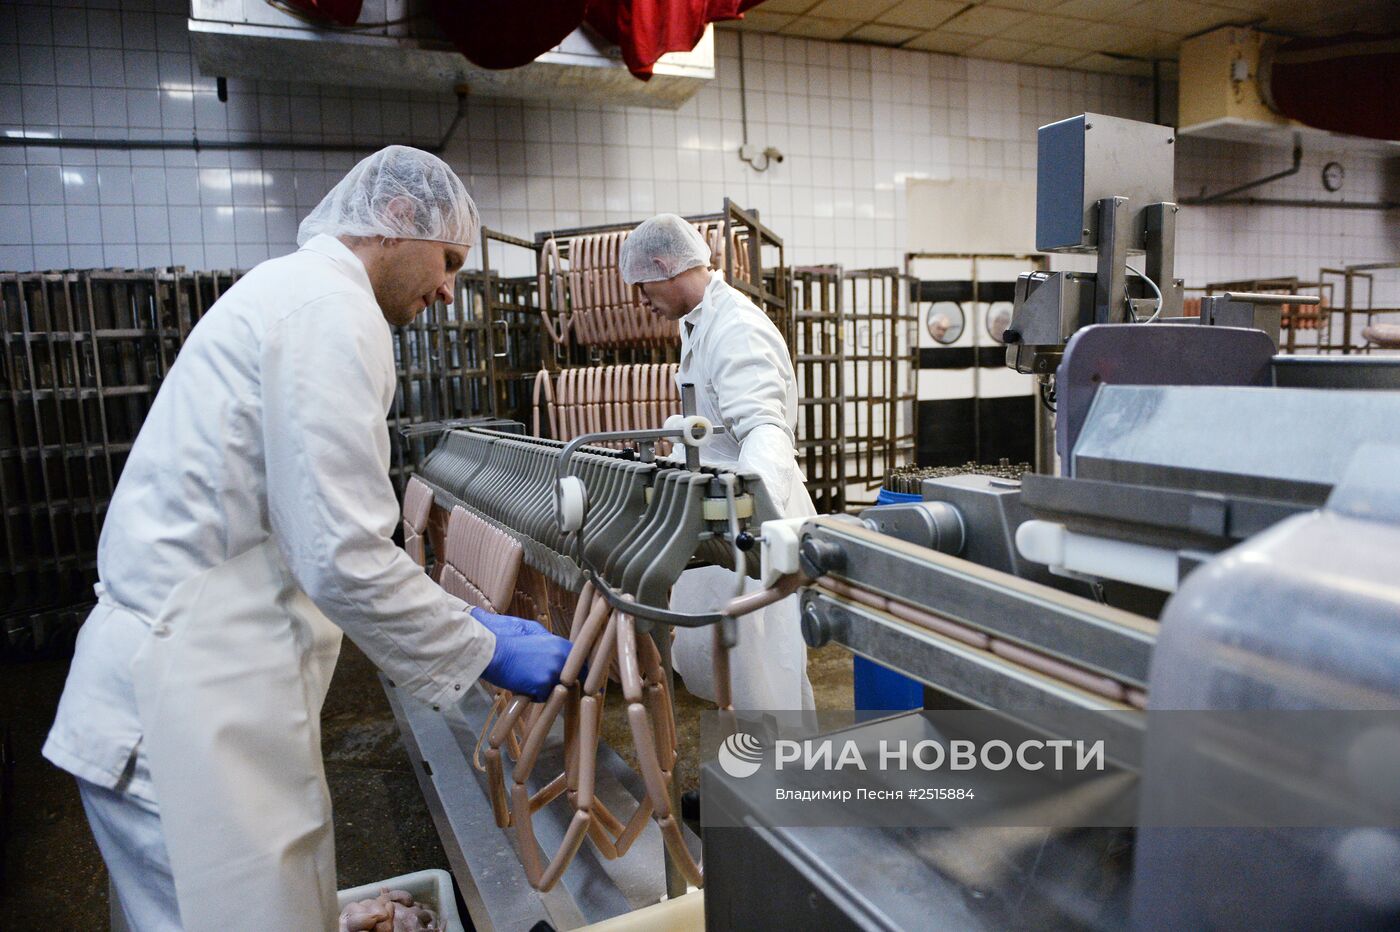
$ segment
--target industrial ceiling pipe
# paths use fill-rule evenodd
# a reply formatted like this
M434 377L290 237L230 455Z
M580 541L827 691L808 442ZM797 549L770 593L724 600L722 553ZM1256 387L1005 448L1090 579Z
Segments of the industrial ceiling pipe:
M17 136L0 136L0 147L40 147L66 149L119 150L127 151L142 150L219 151L287 151L344 152L365 153L380 148L379 144L333 144L306 142L242 141L202 141L195 135L189 141L169 140L109 139L21 135ZM457 109L452 121L439 141L432 146L419 146L422 150L434 155L441 155L463 119L466 108L466 87L457 87Z
M1302 148L1300 136L1295 133L1291 167L1267 176L1221 191L1209 195L1203 194L1195 198L1182 199L1180 203L1199 205L1208 204L1275 181L1295 175L1300 171L1302 162Z

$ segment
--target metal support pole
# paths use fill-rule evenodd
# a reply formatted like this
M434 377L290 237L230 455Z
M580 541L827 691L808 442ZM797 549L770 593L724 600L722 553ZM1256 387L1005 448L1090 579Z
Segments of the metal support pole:
M1043 388L1050 384L1051 377L1046 375L1038 375L1036 397L1034 401L1035 406L1034 427L1034 470L1037 474L1050 475L1055 474L1055 439L1054 416L1047 406L1043 396Z
M664 624L657 624L652 627L651 635L656 642L664 672L667 694L675 698L675 680L672 662L672 627ZM687 882L669 850L663 847L667 894L669 899L684 895L687 891ZM687 417L696 414L696 389L694 383L683 383L680 388L682 412ZM678 782L673 778L670 785L670 808L677 822L681 821L680 792ZM686 464L687 469L696 470L700 468L699 448L686 444L685 448Z
M664 672L667 694L675 699L675 678L672 663L672 629L670 625L658 624L653 626L651 635L657 646ZM667 897L673 899L686 894L688 887L687 881L669 850L663 845ZM673 773L669 791L671 812L677 823L681 823L680 786Z
M1110 197L1098 201L1099 219L1096 288L1093 320L1081 321L1079 329L1090 324L1119 323L1124 321L1126 304L1126 262L1132 239L1127 197Z
M974 462L983 464L981 429L981 399L980 324L985 318L987 312L982 308L978 262L978 258L974 256L971 261L972 311L967 317L966 325L971 329L973 389L973 426Z
M1145 209L1146 229L1146 252L1145 275L1157 284L1162 294L1161 317L1180 317L1182 309L1182 291L1177 285L1174 275L1175 223L1179 208L1175 204L1163 202L1150 205Z
M1342 343L1342 355L1349 355L1351 351L1353 303L1355 291L1354 287L1355 273L1353 267L1346 267L1344 274L1343 332Z
M688 417L696 414L696 400L695 387L693 383L683 383L681 387L681 394L682 414ZM687 444L685 448L686 468L693 471L700 468L700 457L698 448Z

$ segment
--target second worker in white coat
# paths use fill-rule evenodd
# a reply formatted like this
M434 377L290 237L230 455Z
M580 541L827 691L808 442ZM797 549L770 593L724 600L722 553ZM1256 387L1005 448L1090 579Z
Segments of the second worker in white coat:
M619 259L624 282L639 287L644 305L652 312L680 323L681 352L678 383L696 385L697 413L727 430L701 451L701 463L758 475L784 518L816 514L794 454L799 394L788 348L778 329L757 306L710 268L711 251L694 226L675 214L660 214L640 224L626 239ZM801 636L796 595L739 620L739 644L731 653L732 698L736 709L811 710L815 702L806 670L806 648ZM692 613L715 611L734 595L733 572L716 566L685 571L673 588L671 604L674 610ZM713 636L709 630L677 628L672 661L693 694L714 700L712 664Z

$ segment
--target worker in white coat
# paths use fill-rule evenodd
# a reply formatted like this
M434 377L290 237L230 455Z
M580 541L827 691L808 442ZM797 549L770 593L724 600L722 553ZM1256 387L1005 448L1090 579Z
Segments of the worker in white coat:
M391 539L398 520L385 419L396 390L390 326L405 324L435 300L452 301L454 279L477 235L476 207L448 165L421 150L393 145L360 162L301 224L298 252L262 263L236 283L195 327L156 397L115 490L98 545L99 603L80 630L75 656L44 754L77 778L84 807L131 927L144 932L227 929L293 930L334 929L337 915L331 810L320 752L320 710L344 632L404 690L425 703L447 705L461 699L478 678L543 699L558 679L569 645L534 623L476 612L443 591Z
M661 214L640 224L625 240L619 257L625 283L638 286L643 304L653 313L679 322L681 346L678 384L695 384L697 413L727 430L701 451L701 463L758 475L783 517L809 516L816 513L794 453L798 392L789 352L783 337L767 316L718 272L709 270L711 251L694 226L675 214ZM731 653L732 697L736 708L774 710L809 710L815 707L806 668L806 648L801 636L796 595L739 620L739 644ZM672 591L671 605L674 610L693 613L715 611L736 594L732 573L716 566L683 572ZM714 701L712 661L714 643L711 630L677 628L672 662L692 693ZM749 590L758 588L758 581L748 580Z

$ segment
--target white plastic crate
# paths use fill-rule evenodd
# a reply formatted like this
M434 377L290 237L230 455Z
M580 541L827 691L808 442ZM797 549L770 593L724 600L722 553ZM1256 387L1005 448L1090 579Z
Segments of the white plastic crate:
M342 910L352 902L375 897L385 888L407 891L419 903L433 910L437 915L444 932L465 932L456 904L450 873L440 869L429 869L398 876L338 892L338 910ZM109 882L110 919L112 932L129 932L116 890Z
M447 871L440 869L427 869L389 878L342 891L337 893L338 907L342 911L352 902L377 897L382 889L401 890L408 892L416 902L434 911L444 932L466 932L456 906L451 876Z

